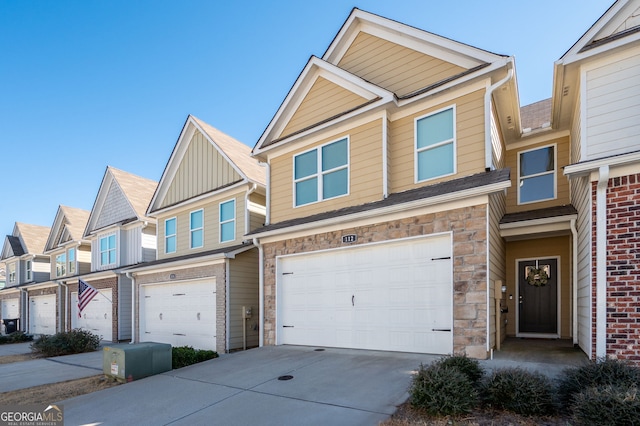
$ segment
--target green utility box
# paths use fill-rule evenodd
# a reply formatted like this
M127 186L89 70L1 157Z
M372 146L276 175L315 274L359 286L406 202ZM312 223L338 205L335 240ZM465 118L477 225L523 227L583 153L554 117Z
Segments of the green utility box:
M128 382L172 370L172 348L170 344L150 342L130 344L120 344L103 347L103 371L105 375L113 377L120 381Z

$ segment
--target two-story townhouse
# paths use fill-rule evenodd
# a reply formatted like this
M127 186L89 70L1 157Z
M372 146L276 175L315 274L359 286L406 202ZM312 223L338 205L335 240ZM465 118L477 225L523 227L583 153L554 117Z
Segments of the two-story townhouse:
M158 183L109 166L107 167L86 225L82 238L90 241L91 249L90 272L81 274L72 279L64 280L69 290L67 321L71 328L83 328L101 336L103 340L113 342L130 340L132 336L132 280L122 271L127 267L155 259L156 243L156 220L146 215L146 209ZM78 314L78 290L79 280L85 281L99 292L84 309L81 318Z
M15 322L7 328L9 324L5 321L5 331L9 331L9 329L26 331L24 320L28 315L27 286L49 280L49 257L43 254L46 240L50 231L49 227L15 222L12 234L6 236L0 258L6 272L6 287L0 291L0 315L3 320L10 319L18 319L17 324Z
M521 127L513 58L485 51L356 9L354 9L322 58L311 58L254 148L253 155L268 165L267 225L248 234L260 248L262 262L260 315L264 325L261 344L292 344L445 354L454 352L485 359L496 344L495 289L505 284L505 244L498 225L506 209L505 189L511 185L504 140L519 137Z
M577 343L591 358L608 357L623 358L640 362L640 210L640 0L621 0L615 2L591 28L555 63L552 114L553 128L570 131L571 157L563 172L570 180L570 197L577 210L576 289L578 324Z
M157 260L129 269L128 274L134 278L136 340L170 343L174 346L188 346L225 352L258 345L259 265L257 248L242 236L265 224L265 170L250 155L250 147L223 133L193 116L188 116L146 214L156 219L158 244Z
M90 271L90 242L82 238L90 212L86 210L60 205L58 209L44 248L44 253L50 257L50 263L49 280L28 287L28 300L29 312L25 329L30 333L36 335L49 335L67 329L66 321L68 309L68 283L72 278Z

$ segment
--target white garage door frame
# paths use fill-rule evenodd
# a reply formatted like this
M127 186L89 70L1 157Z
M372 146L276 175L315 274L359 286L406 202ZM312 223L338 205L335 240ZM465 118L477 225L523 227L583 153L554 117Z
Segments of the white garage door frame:
M56 294L45 294L47 295L29 296L29 333L37 335L51 335L56 333L56 303L57 299Z
M302 344L314 346L321 346L350 347L360 349L389 350L404 352L415 352L449 354L453 351L453 259L452 231L424 236L410 237L384 241L281 256L276 256L276 344ZM433 289L443 301L435 308L428 308L410 301L406 295L412 292L424 294L429 290L422 280L418 281L418 285L403 289L405 302L401 302L399 306L407 302L411 307L397 311L407 317L400 320L390 314L393 309L388 309L387 315L395 324L390 326L386 334L393 339L400 337L388 332L401 321L407 321L407 324L415 324L415 318L420 318L432 324L419 331L414 327L407 327L406 331L414 335L408 339L414 339L415 344L396 344L386 345L374 340L384 338L375 336L375 331L368 329L369 337L360 337L361 329L345 338L356 343L352 345L343 345L344 340L334 339L339 344L328 344L324 345L312 342L296 343L288 342L289 337L283 337L284 333L294 334L293 330L285 330L283 326L292 327L283 323L285 313L283 284L290 273L282 268L289 258L304 262L304 258L324 258L321 262L335 261L336 265L340 263L341 258L347 258L342 254L351 255L360 259L364 259L365 265L369 254L381 256L384 252L395 254L389 249L397 249L399 254L403 248L409 250L419 249L429 252L436 249L437 253L429 253L425 262L412 262L415 267L414 276L420 273L421 268L434 268L433 273L443 276L446 283ZM318 318L341 325L344 318L348 322L356 315L362 315L367 306L359 313L354 313L350 306L356 306L355 297L349 291L347 297L353 298L344 303L341 297L341 302L335 302L335 311L330 316L320 310L306 314L311 316L316 314ZM370 289L366 285L359 288L371 291L369 295L362 294L359 298L361 307L368 302L367 297L379 299L386 290L383 281L376 282L375 278L379 276L374 273L367 274L370 269L375 269L376 265L380 265L380 271L385 272L392 263L385 263L381 265L372 260L368 260L374 264L367 268L361 267L359 273L363 273L372 284ZM344 272L346 281L350 282L362 280L353 280L351 268L343 265L336 267L337 273ZM322 290L317 294L318 298L334 295L333 289L322 294ZM375 318L375 311L363 314ZM335 335L343 333L350 330L336 330ZM433 345L424 343L429 340L434 340ZM305 341L305 338L296 338L295 341ZM344 289L335 290L336 294ZM322 271L316 275L322 277ZM287 293L287 297L291 297L291 293ZM375 319L384 322L379 317ZM437 324L433 322L435 317ZM420 350L410 349L414 347ZM414 296L413 300L419 299ZM325 332L321 330L320 335Z
M100 336L102 340L110 342L114 341L113 331L112 314L113 308L112 289L98 289L99 293L90 301L83 311L82 318L78 318L78 292L71 292L71 325L73 329L79 328L87 330Z
M217 350L217 278L213 276L202 279L183 280L140 285L139 306L139 341L144 342L151 342L170 343L173 347L182 346L191 346L197 349ZM154 304L148 305L151 298L155 299Z

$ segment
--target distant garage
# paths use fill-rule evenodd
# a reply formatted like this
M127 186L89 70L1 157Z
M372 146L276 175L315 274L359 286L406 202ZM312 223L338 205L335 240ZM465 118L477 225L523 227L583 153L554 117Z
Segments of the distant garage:
M188 345L198 349L216 350L216 281L215 276L202 280L153 284L140 286L140 341L147 341L168 343L175 347Z
M49 294L47 295L33 296L29 297L29 333L36 335L51 335L56 333L56 294Z
M279 257L277 264L277 301L278 307L277 344L305 345L421 353L446 354L453 352L452 242L450 233L436 236L413 238Z

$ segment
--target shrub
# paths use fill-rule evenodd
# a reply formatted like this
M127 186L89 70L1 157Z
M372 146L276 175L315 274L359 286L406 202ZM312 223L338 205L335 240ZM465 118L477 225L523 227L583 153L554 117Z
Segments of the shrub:
M25 333L21 331L17 331L6 335L0 336L0 344L8 344L26 342L33 340L33 336Z
M197 350L190 346L172 347L172 368L175 369L180 368L212 359L217 358L218 356L217 352L210 350Z
M633 386L640 387L640 369L620 360L610 359L601 359L596 361L592 361L582 366L565 369L558 379L558 393L560 402L566 407L571 407L574 397L581 392L589 388L601 386Z
M62 332L51 336L43 335L41 336L31 344L32 352L40 354L46 357L58 356L95 351L99 348L100 337L86 330L76 329L68 332Z
M484 375L484 371L478 360L469 358L465 355L455 355L451 356L446 356L435 362L444 367L448 367L455 368L466 376L475 387L479 386Z
M417 373L413 378L409 391L411 404L416 407L423 408L428 414L440 416L465 414L472 411L478 403L478 392L468 377L458 369L437 362L427 367L421 365Z
M539 416L550 415L555 412L553 386L551 380L539 373L531 372L518 368L505 368L496 370L491 374L483 385L483 391L485 398L485 403L492 408L503 409L518 414L528 416Z
M640 397L637 386L616 386L605 385L598 387L592 387L574 395L573 412L576 423L582 425L592 425L596 426L605 425L631 425L640 423Z

